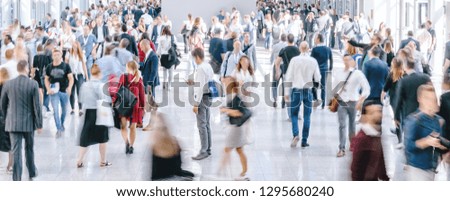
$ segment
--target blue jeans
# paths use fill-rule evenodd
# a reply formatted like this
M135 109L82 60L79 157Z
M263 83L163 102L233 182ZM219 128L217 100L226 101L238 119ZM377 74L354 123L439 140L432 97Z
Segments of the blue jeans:
M302 103L302 101L304 105L303 107L304 111L303 118L303 126L302 139L302 143L306 143L309 135L310 125L310 119L312 111L312 90L310 89L301 89L293 88L291 94L291 107L290 105L291 114L292 128L293 136L296 137L299 135L298 116Z
M94 60L92 56L93 55L89 55L86 60L86 66L88 74L88 77L91 78L91 69L94 62Z
M265 41L264 45L265 49L270 49L272 46L272 34L271 32L267 32L266 35Z
M69 99L68 95L66 93L58 92L58 93L51 95L50 94L50 99L54 114L55 123L58 131L63 131L64 129L64 123L67 112L67 106ZM62 113L61 111L61 116L59 116L59 106L61 105Z

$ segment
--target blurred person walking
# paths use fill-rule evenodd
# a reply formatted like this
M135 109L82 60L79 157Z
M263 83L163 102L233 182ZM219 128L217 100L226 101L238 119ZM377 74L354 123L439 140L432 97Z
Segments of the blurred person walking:
M3 112L1 106L0 108L0 151L9 153L8 154L8 163L6 167L7 174L8 173L12 173L13 163L13 153L11 148L10 133L5 131L5 116ZM0 95L5 84L9 79L9 75L7 70L4 68L0 70Z

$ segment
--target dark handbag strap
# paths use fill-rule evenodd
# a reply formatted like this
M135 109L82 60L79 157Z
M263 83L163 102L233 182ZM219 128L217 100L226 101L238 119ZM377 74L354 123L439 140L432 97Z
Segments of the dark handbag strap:
M250 44L249 46L245 48L242 52L244 52L244 53L248 51L253 45L254 44ZM248 56L248 55L247 54L247 56Z
M345 88L348 82L348 81L352 74L355 70L352 70L347 77L342 87L337 93L338 94L340 94Z

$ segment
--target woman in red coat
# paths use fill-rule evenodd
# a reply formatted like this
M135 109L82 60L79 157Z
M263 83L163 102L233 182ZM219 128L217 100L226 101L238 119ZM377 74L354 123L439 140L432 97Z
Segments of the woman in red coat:
M135 61L131 61L127 63L127 74L121 75L118 88L124 86L128 88L137 98L137 102L133 109L132 115L128 117L121 116L121 133L125 143L126 143L126 154L133 154L134 150L133 146L135 141L136 135L136 124L142 124L143 114L144 116L145 93L142 79L140 73L138 65ZM128 136L127 125L130 121L130 131Z

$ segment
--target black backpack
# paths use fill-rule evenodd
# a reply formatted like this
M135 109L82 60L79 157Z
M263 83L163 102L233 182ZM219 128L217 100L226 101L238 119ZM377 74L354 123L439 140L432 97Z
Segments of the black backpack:
M124 78L125 80L124 84L120 87L117 93L117 99L114 103L114 108L117 112L119 114L122 116L126 117L130 117L137 102L137 98L129 89L128 78L128 74L124 74Z
M172 34L171 39L171 46L169 50L168 51L168 60L169 62L174 64L175 66L175 68L181 63L179 57L180 59L181 55L178 51L177 46L174 42L174 37Z

